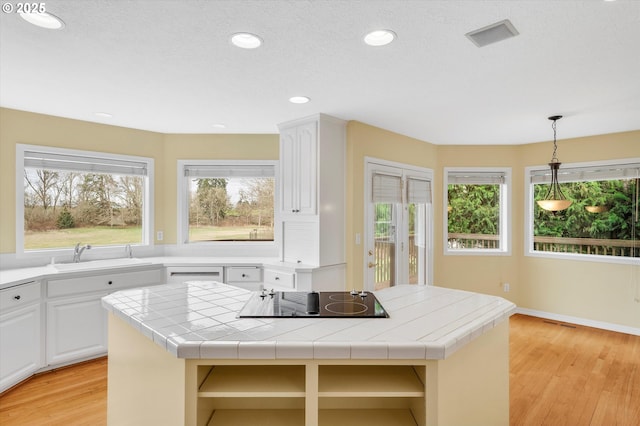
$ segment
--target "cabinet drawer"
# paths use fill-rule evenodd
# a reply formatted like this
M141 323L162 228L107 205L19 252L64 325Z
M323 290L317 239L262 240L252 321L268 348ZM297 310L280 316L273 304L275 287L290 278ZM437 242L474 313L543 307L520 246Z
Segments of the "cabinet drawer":
M268 288L272 286L292 288L296 287L295 286L295 278L294 273L283 272L274 270L265 269L264 274L264 278L265 288Z
M187 281L223 281L223 266L171 266L167 268L167 283L181 283Z
M4 312L4 311L15 308L24 306L30 303L39 301L41 295L40 282L28 282L30 283L23 284L0 291L0 310Z
M261 282L261 268L257 267L226 267L226 280L228 283L235 282Z
M162 280L162 269L121 273L114 273L72 278L52 280L48 281L47 286L47 293L48 297L54 297L98 291L111 291L123 288L132 287L137 287L160 283Z

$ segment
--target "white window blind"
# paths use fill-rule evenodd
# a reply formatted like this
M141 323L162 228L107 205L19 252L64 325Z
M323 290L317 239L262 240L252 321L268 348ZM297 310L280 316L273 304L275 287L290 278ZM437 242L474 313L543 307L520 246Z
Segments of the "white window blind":
M103 173L123 175L147 176L147 163L145 162L122 159L95 157L87 155L64 154L34 151L24 151L24 167L51 170L61 170L91 173Z
M185 176L189 177L208 178L219 178L242 177L246 178L273 177L275 176L275 167L271 165L201 165L193 164L195 165L185 165L184 170Z
M506 180L506 173L499 171L448 171L448 184L503 184Z
M376 173L373 175L372 190L372 201L375 203L402 203L402 181L400 176L388 175L386 174Z
M595 181L619 179L628 179L640 177L640 163L631 162L624 164L618 164L582 167L563 167L561 164L558 174L558 182L564 182ZM535 184L542 183L550 183L551 179L551 172L549 168L542 170L536 170L532 171L530 181Z
M431 187L431 182L427 180L418 179L409 177L407 180L407 202L415 204L426 204L431 203L432 198Z

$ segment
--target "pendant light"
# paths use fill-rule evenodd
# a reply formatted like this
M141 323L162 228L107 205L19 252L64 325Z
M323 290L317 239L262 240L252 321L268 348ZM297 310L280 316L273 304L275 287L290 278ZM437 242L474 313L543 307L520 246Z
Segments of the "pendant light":
M537 201L537 203L542 209L553 212L561 211L567 209L572 203L572 201L567 200L560 187L557 176L559 168L561 164L557 157L556 123L563 116L559 115L555 115L547 118L552 121L552 127L554 134L554 148L552 158L549 164L552 176L551 184L544 200Z

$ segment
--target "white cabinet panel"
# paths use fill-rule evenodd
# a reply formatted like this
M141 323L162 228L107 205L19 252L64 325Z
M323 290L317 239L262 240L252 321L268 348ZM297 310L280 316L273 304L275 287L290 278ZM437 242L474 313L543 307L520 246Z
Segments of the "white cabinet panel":
M106 273L95 275L49 280L47 286L47 297L54 297L101 291L113 291L124 288L138 286L142 286L160 283L163 278L162 268L157 269L116 273Z
M264 269L264 287L269 289L274 288L288 288L292 290L295 288L295 274L290 272L285 272L269 269Z
M52 365L101 354L107 352L107 314L101 304L101 299L106 293L102 294L56 300L47 302L47 364Z
M11 311L0 316L0 392L5 390L31 375L42 367L41 326L41 303L34 303L28 306Z
M262 280L260 267L226 267L226 283L232 284L242 282L259 282Z
M303 119L280 124L280 168L281 210L280 215L282 235L281 261L320 267L342 264L345 262L346 202L346 122L320 113Z
M22 307L34 302L39 302L41 295L41 285L39 281L22 284L0 291L0 312L6 313L9 310Z
M280 184L281 188L281 212L283 216L315 215L317 210L317 122L311 122L282 130L280 140L281 158L280 156L281 172Z

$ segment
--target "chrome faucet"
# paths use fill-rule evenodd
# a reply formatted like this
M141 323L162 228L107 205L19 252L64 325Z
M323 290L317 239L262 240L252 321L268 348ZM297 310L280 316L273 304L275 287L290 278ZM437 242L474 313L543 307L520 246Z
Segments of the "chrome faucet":
M127 257L130 258L134 257L133 256L132 252L132 248L130 244L127 244L125 247L125 252L127 253Z
M79 263L82 254L85 249L91 249L91 245L87 245L80 247L80 243L77 243L74 249L74 253L73 260L74 263Z

